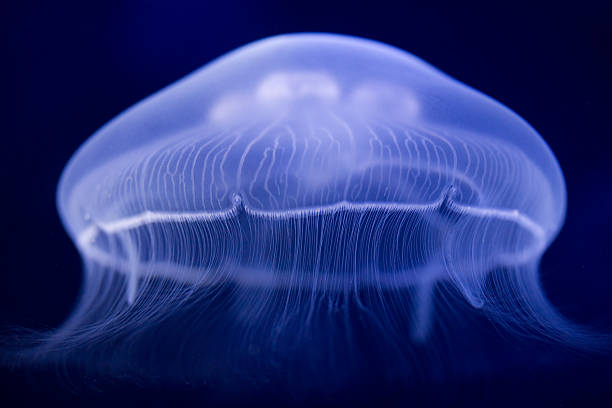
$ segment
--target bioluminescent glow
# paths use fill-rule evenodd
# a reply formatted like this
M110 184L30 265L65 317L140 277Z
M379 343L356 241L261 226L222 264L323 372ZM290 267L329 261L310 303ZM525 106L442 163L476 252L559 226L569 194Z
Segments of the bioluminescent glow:
M71 361L97 372L232 383L237 377L263 382L279 373L297 382L317 380L317 371L340 382L356 375L373 359L407 377L421 375L435 365L439 371L436 349L445 343L469 343L476 332L467 328L474 316L483 316L509 331L580 344L581 332L562 318L547 301L537 280L540 257L559 231L565 216L566 196L563 175L550 149L528 124L501 104L453 79L406 52L373 41L328 34L280 35L247 45L215 61L127 110L92 136L71 159L62 176L57 195L60 216L84 261L85 281L80 300L68 321L28 352L31 357L47 361Z

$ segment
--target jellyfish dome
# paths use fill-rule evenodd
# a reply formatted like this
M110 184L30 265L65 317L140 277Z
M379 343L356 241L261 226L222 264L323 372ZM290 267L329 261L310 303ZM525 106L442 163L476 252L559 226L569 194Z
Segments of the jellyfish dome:
M277 373L298 382L326 371L325 383L347 381L375 358L408 377L421 375L431 367L440 344L456 341L472 315L480 315L511 331L561 340L574 336L571 327L548 303L538 282L538 260L562 227L567 199L562 173L553 153L533 128L503 105L450 77L407 52L374 41L332 34L293 34L264 39L237 49L133 106L96 132L73 156L62 175L56 198L61 218L82 257L85 271L84 285L77 307L64 325L40 342L38 358L61 358L98 372L233 383L237 377L267 381Z

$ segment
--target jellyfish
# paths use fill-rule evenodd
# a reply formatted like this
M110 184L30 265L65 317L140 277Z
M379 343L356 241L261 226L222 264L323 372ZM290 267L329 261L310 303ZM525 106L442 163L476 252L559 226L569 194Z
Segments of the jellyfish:
M452 360L439 357L444 344L473 343L479 317L515 336L531 336L568 344L588 342L580 329L565 320L546 299L538 277L538 261L564 224L566 193L562 172L551 150L533 128L505 106L454 79L407 52L370 40L331 34L291 34L260 40L231 52L133 106L100 129L78 149L63 171L56 196L61 220L82 258L85 281L74 311L60 328L41 336L24 354L34 361L59 362L102 376L131 377L208 384L265 383L281 377L292 383L341 386L367 371L372 361L403 378L427 377L432 370L455 370Z

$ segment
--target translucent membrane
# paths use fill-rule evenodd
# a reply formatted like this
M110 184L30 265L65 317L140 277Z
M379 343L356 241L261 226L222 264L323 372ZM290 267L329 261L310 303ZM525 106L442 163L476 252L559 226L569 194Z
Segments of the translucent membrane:
M74 155L63 174L58 191L59 212L85 263L85 286L71 319L27 353L44 360L72 360L95 372L140 374L146 378L182 378L207 382L266 381L277 375L312 384L321 372L341 383L361 374L371 359L387 362L383 369L404 377L427 376L429 371L462 370L440 363L445 342L470 343L469 314L484 316L510 330L573 343L588 342L581 332L558 315L544 298L537 276L539 258L559 230L565 215L565 189L562 173L551 151L533 129L509 109L447 76L406 52L368 40L323 33L277 36L245 46L209 64L126 111L97 132Z

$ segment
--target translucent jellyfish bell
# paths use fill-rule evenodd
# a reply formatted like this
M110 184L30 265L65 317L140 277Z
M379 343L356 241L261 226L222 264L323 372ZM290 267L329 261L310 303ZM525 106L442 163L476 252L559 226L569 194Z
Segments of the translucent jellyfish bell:
M473 306L504 327L559 339L575 338L576 332L548 304L538 283L537 266L541 255L562 226L566 201L564 180L556 159L542 139L525 121L499 103L453 79L406 52L373 41L330 34L282 35L249 44L219 59L134 106L103 127L78 150L63 173L58 192L59 214L85 262L85 285L78 306L66 324L42 343L46 351L115 370L209 380L241 371L248 378L269 377L275 368L296 378L318 368L344 373L361 368L360 356L377 351L402 367L403 375L415 375L432 361L409 358L415 347L436 347L452 335L453 322L466 320ZM99 350L94 355L78 351L87 347Z

